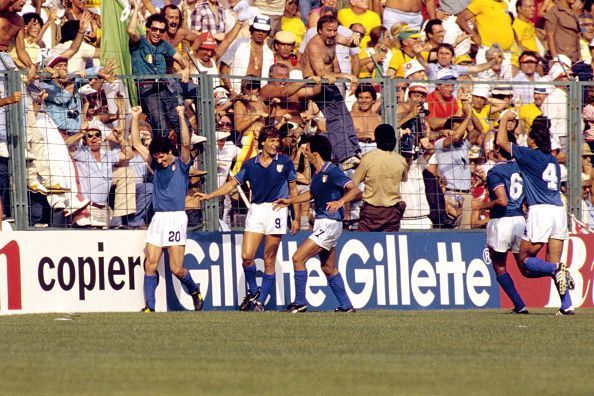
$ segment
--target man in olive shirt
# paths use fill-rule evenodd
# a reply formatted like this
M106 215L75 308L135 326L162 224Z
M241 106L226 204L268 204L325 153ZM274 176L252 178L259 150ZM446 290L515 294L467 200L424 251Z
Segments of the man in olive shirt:
M387 124L381 124L374 131L377 149L371 151L362 157L361 161L352 178L356 185L362 182L366 185L363 194L363 204L360 211L360 217L358 231L374 231L393 232L400 230L400 221L406 207L405 201L401 201L400 190L400 181L407 181L408 166L405 158L394 151L396 144L396 136L394 128Z

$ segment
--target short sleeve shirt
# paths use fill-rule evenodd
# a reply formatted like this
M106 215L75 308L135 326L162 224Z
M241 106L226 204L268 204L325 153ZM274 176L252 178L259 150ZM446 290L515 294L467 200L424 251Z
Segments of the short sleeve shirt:
M252 203L270 203L282 198L288 198L289 194L288 183L296 181L296 174L294 166L290 158L283 155L277 154L272 161L267 167L262 166L259 155L244 162L238 173L233 176L236 181L241 185L249 181L252 194Z
M166 74L167 60L173 57L176 53L176 52L173 46L164 40L161 40L156 46L151 44L145 37L141 36L138 42L130 45L132 68L134 74L146 75L159 74Z

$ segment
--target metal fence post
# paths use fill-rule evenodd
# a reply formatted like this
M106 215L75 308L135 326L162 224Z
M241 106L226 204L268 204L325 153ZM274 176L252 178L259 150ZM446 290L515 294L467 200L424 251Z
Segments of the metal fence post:
M9 162L10 176L12 207L12 215L14 216L16 229L21 230L25 230L28 226L28 208L27 185L26 158L25 150L26 140L25 122L24 101L24 97L22 102L10 105L7 110L7 131L9 150L11 157ZM8 89L7 96L17 91L22 92L20 71L9 71L7 75L7 87Z
M568 135L567 181L568 195L568 213L573 215L581 220L581 200L582 196L581 179L581 117L582 93L583 83L576 81L570 81L568 88L568 122L569 126Z
M213 81L213 77L205 74L199 74L200 97L198 98L200 119L200 126L202 130L202 135L209 139L205 142L204 159L205 170L209 172L205 179L203 191L211 192L218 187L217 168L217 147L213 93L214 88ZM219 203L218 199L207 201L202 201L203 218L205 222L205 230L210 231L218 231L219 227Z
M394 79L388 78L383 78L382 81L383 88L382 95L382 108L384 117L383 118L384 123L391 125L396 129L397 123L397 115L396 90L396 83Z

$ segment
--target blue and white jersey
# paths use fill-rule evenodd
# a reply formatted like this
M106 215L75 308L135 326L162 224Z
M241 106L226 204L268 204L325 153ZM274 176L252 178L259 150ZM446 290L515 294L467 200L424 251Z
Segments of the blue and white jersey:
M533 149L512 144L512 156L516 159L522 174L526 196L526 202L528 206L544 204L559 206L563 206L560 194L561 174L559 165L556 159L553 155L544 153L539 150Z
M340 168L330 162L326 162L318 173L315 173L311 181L310 190L314 200L315 212L315 217L319 219L325 218L340 221L344 219L344 211L342 207L336 213L331 213L326 210L327 203L338 200L344 195L344 189L347 184L353 181L344 174Z
M155 161L152 161L151 167L154 171L153 182L153 190L152 201L155 212L164 212L185 211L185 201L189 180L189 171L191 166L191 162L186 164L177 156L168 167L164 168Z
M522 205L525 196L523 180L520 174L520 170L515 160L498 162L488 171L486 183L491 201L497 199L495 189L503 187L507 196L508 202L507 207L497 206L493 207L490 212L490 218L497 218L519 216L523 216Z
M257 156L245 161L237 174L233 177L240 185L249 181L252 194L252 198L251 202L256 204L265 203L271 203L281 198L288 198L289 194L288 183L296 181L297 176L291 159L287 156L276 154L271 163L266 167L262 166L260 159L260 153Z

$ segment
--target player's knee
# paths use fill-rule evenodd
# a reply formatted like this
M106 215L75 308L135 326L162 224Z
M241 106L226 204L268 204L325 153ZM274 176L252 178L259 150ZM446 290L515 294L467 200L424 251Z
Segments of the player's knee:
M248 267L254 265L254 258L249 256L242 255L242 262L243 266Z
M182 267L180 268L171 268L171 273L179 279L185 278L184 277L186 273L186 269Z
M157 269L158 265L158 261L155 260L149 257L148 257L146 258L145 259L144 266L145 272L149 274L153 274Z

